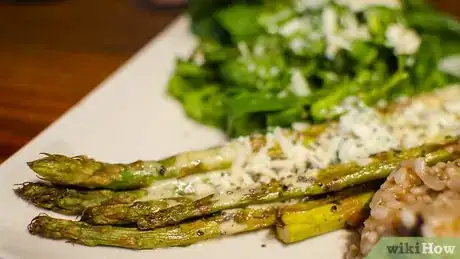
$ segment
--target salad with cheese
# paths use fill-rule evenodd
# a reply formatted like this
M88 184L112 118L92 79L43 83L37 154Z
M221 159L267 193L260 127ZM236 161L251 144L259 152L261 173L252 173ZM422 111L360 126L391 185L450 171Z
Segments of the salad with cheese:
M315 123L336 118L345 110L338 105L349 96L357 96L368 105L383 105L389 101L438 88L458 79L447 69L440 69L439 64L447 57L459 52L460 25L453 18L435 11L422 1L379 0L248 0L219 1L199 0L190 2L190 13L193 31L200 40L196 50L188 59L178 59L175 72L169 81L168 93L180 102L188 116L201 123L223 129L231 138L256 132L263 132L275 126L288 127L294 122L303 121Z

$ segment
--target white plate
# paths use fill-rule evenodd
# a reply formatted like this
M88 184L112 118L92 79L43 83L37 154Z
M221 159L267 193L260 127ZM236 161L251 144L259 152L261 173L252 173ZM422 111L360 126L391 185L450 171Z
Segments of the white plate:
M165 87L169 76L174 67L175 57L190 54L195 45L195 41L188 31L188 20L182 16L170 28L150 43L125 65L88 96L66 114L8 160L0 168L0 259L29 258L46 259L76 258L80 259L125 258L158 258L162 259L183 258L189 259L282 258L296 259L315 258L342 258L345 250L347 232L339 231L290 246L283 246L266 231L205 242L185 248L173 248L150 251L133 251L125 249L97 247L93 248L40 238L28 234L26 227L32 218L38 214L46 212L30 205L16 197L12 190L15 184L38 179L27 166L25 162L37 159L40 152L59 153L70 155L87 154L100 160L109 161L132 161L138 159L156 159L182 151L207 147L223 142L223 137L218 131L196 124L185 117L179 104L165 96ZM55 216L62 216L47 212Z

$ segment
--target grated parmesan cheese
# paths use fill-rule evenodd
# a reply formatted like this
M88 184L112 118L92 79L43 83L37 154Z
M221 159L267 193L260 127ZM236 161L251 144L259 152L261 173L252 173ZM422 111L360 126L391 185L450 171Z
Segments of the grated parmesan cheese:
M333 7L326 7L323 12L322 16L323 24L323 30L326 40L327 45L325 54L328 59L333 59L338 52L342 49L350 50L352 43L356 40L368 40L370 37L367 27L364 25L360 25L356 18L352 15L345 15L339 16L336 11ZM339 21L344 27L339 29Z
M228 220L219 224L219 228L222 235L230 235L238 233L240 233L245 230L247 229L247 225L238 223L236 221L232 220Z
M411 29L406 28L401 24L394 24L389 26L386 32L386 36L388 44L393 47L396 55L410 55L415 54L418 50L421 43L421 39L415 31Z
M286 37L291 35L301 30L305 30L308 25L309 24L305 22L298 18L294 19L292 19L287 22L279 29L279 33L284 36Z
M292 72L291 81L291 91L297 96L307 96L311 94L311 91L308 83L301 72L298 68L294 68Z
M292 126L291 126L294 131L301 132L306 131L310 126L310 124L303 122L296 122L292 123Z
M260 24L266 27L267 31L272 34L277 33L279 29L279 23L289 18L293 15L293 12L289 9L284 9L282 10L277 12L269 16L265 16L260 20L259 21Z
M290 49L295 53L301 53L307 45L307 43L304 38L298 37L296 37L292 39L289 44Z
M159 198L180 196L175 190L180 189L183 194L201 197L214 193L219 195L214 198L221 204L230 203L241 198L244 192L238 189L247 190L258 186L263 183L268 183L273 180L278 180L289 188L305 189L312 185L309 179L314 178L319 170L333 164L354 161L363 166L370 162L369 156L373 154L394 148L407 148L434 141L438 137L460 134L460 85L455 85L424 96L417 97L409 100L402 100L397 111L386 115L364 105L355 98L347 98L341 107L345 112L337 122L332 124L311 143L305 146L302 138L277 127L271 132L266 134L265 145L260 148L258 152L253 152L249 137L242 137L233 141L228 147L228 157L235 155L232 166L228 171L213 172L202 175L192 175L184 178L158 182L149 189L150 193L149 198L155 197ZM283 158L270 158L269 153L274 147L282 150ZM301 131L308 128L308 124L303 124L297 130Z
M460 109L449 109L445 107L460 107L460 102L457 97L460 96L460 86L452 86L445 89L441 89L433 93L428 96L417 99L411 101L407 108L403 109L400 113L391 115L387 117L387 122L392 128L393 133L401 143L401 147L406 148L417 146L432 140L437 137L441 137L445 135L455 135L458 131L460 127Z
M322 8L330 1L328 0L296 0L295 3L295 8L297 12L303 12L306 10L317 10Z
M451 55L444 58L439 62L439 68L442 72L458 77L460 77L460 55L456 54L455 55Z

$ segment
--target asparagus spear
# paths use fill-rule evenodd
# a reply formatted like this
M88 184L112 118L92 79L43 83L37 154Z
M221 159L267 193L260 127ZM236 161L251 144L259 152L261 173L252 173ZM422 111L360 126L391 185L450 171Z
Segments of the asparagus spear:
M266 209L241 209L223 212L219 215L208 219L202 219L189 223L147 231L140 231L135 228L128 228L109 226L94 226L84 222L78 222L61 219L56 219L45 215L41 215L33 219L28 229L31 234L53 239L65 239L70 241L88 246L113 246L134 249L151 249L176 246L186 246L201 241L226 235L231 235L261 229L271 226L275 223L276 215L276 208L268 208Z
M147 231L140 231L134 228L128 228L109 226L94 226L87 223L54 218L44 215L40 215L33 219L28 229L31 234L53 239L65 239L70 241L88 246L113 246L134 249L152 249L164 247L179 246L184 246L208 239L237 234L261 229L269 227L275 224L278 207L285 205L277 202L257 208L245 208L223 211L212 217L178 225ZM376 189L377 185L368 185L346 190L342 192L312 200L303 202L301 208L305 211L366 191L370 189ZM287 205L296 207L300 205Z
M278 214L276 226L276 235L278 239L284 243L292 243L300 241L345 227L348 219L363 211L371 199L374 193L373 191L370 191L343 199L337 202L333 202L320 206L315 207L308 210L304 208L305 204L298 204L297 206L293 206L281 209Z
M194 201L191 199L183 197L179 197L177 198L173 198L154 200L144 202L140 201L129 204L122 203L118 204L112 204L90 207L83 212L81 220L90 224L101 225L126 225L135 223L140 218L177 204Z
M194 206L201 207L212 201L212 196L208 196L197 200L186 198L175 198L145 201L139 201L132 204L120 204L104 205L92 207L85 210L81 218L81 220L91 224L100 225L122 225L133 224L144 217L151 215L161 210L171 207L171 204L193 204Z
M131 189L141 188L150 186L153 182L166 179L183 177L193 174L226 169L229 168L237 155L238 147L241 143L237 140L235 140L226 145L205 150L185 152L159 161L139 161L127 164L114 164L102 162L83 156L70 157L54 154L45 154L45 157L28 163L29 167L44 179L57 184L68 185L89 188L104 188L116 190ZM326 124L311 127L303 132L298 132L286 130L286 134L305 139L307 141L317 136L326 129ZM265 143L265 137L262 135L254 135L250 140L252 148L256 153ZM270 149L269 155L273 158L277 158L283 155L282 150L276 146Z
M427 145L402 151L391 151L382 153L373 157L373 162L364 167L354 163L350 163L331 166L318 172L315 178L307 188L301 189L286 186L277 181L266 184L254 189L246 190L229 195L228 194L216 195L197 200L185 200L176 205L153 213L149 213L157 210L157 207L152 208L149 204L153 201L138 202L143 206L138 205L139 211L135 212L142 217L137 218L137 224L139 229L146 230L168 225L174 225L190 218L205 216L223 210L247 206L253 204L258 204L303 197L310 195L317 195L339 190L374 180L384 178L393 170L397 167L399 162L406 159L415 157L424 156L428 163L449 160L460 156L460 152L451 152L447 147L458 145L458 140L454 139L442 144L432 145ZM126 219L135 220L128 214L124 215L122 213L117 214L118 220ZM105 207L100 210L110 214L110 207ZM104 222L96 222L93 214L91 223L104 224ZM120 205L120 207L129 208L131 205Z
M54 186L48 183L42 182L26 182L14 190L17 195L23 199L33 204L38 207L51 210L62 214L71 215L80 215L86 208L106 204L130 204L148 194L146 190L121 191L101 190L80 190Z

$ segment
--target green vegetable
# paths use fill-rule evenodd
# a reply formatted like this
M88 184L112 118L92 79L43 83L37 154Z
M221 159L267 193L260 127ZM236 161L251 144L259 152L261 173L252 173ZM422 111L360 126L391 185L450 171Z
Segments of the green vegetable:
M228 168L234 160L225 148L212 148L210 149L192 152L186 152L158 161L138 161L127 164L116 164L100 162L85 156L71 157L47 154L45 157L28 163L29 167L43 178L56 184L71 185L88 188L104 188L116 190L131 189L146 187L150 186L153 182L166 179L186 176L191 174L223 169Z
M259 208L244 208L228 211L223 211L211 217L198 220L170 227L156 229L149 231L139 231L138 229L107 226L95 226L82 222L78 222L54 218L44 215L39 216L32 220L28 228L29 233L52 239L63 239L88 246L113 246L134 249L152 249L164 247L181 246L191 245L197 242L219 237L239 234L246 232L254 231L273 226L275 223L278 209L282 208L288 211L296 210L300 213L305 213L316 208L332 202L339 202L343 199L375 188L375 186L362 186L331 195L309 200L292 205L276 204L267 204L263 207Z
M188 2L188 12L192 19L192 31L196 34L203 38L216 40L223 44L226 44L230 42L230 36L228 32L218 23L210 13L215 13L219 11L227 8L233 4L239 4L237 3L246 4L256 4L260 1L254 0L221 0L217 1L213 0L194 0Z
M458 20L454 17L450 15L437 12L433 10L427 9L422 10L412 11L406 13L406 18L409 25L425 33L434 33L439 34L448 33L455 34L455 36L460 36L460 24Z
M168 88L168 93L174 97L182 101L184 100L184 98L188 92L192 91L193 87L189 81L178 75L174 75L170 78Z
M94 226L86 223L54 218L46 215L41 215L34 218L28 227L29 232L34 235L38 235L46 238L55 239L62 239L88 246L112 246L133 249L151 249L180 246L186 246L201 241L222 236L232 235L262 229L273 225L276 217L276 210L272 208L264 209L241 209L225 212L221 214L207 219L203 219L175 226L157 229L150 231L140 231L135 228L128 228L109 226ZM233 222L239 226L232 226Z
M178 204L189 201L189 198L176 198L162 199L145 202L138 202L124 203L102 204L89 207L85 210L81 217L81 221L97 225L128 225L136 222L140 218L167 208L172 204Z
M273 182L254 189L243 191L241 197L228 201L224 195L211 196L191 202L185 202L154 213L138 219L137 224L138 228L143 230L152 229L164 226L176 224L188 219L208 215L223 210L247 206L253 204L258 204L296 198L300 198L311 195L318 195L333 191L338 191L350 187L387 177L392 171L396 169L402 160L423 156L425 153L425 160L430 164L454 159L460 156L459 152L452 153L444 149L447 146L443 145L437 145L414 148L399 153L391 151L382 153L381 155L374 157L373 162L363 167L354 163L340 164L336 166L331 166L318 172L315 179L310 186L304 189L294 188L288 188L277 182ZM458 141L454 141L447 145L458 145Z
M347 97L358 92L359 86L358 82L349 82L345 81L334 88L331 94L327 95L319 100L312 104L311 109L311 115L315 121L322 121L326 119L332 119L337 116L341 114L343 111L336 109L339 104Z
M366 23L368 27L370 32L374 35L374 42L383 43L385 40L385 36L388 26L397 22L398 22L398 19L402 19L401 13L387 8L381 7L372 7L364 12Z
M184 96L183 105L186 112L191 118L201 121L205 124L220 127L225 123L225 98L221 92L219 86L209 85L201 89L193 91Z
M254 37L260 32L260 28L258 27L257 20L260 11L260 7L252 5L235 4L227 8L219 10L215 15L218 22L233 36L236 41Z
M95 206L113 204L130 204L148 194L146 190L121 191L101 190L79 190L56 186L43 182L28 182L22 184L20 187L15 189L15 193L21 198L29 202L38 207L54 211L62 214L71 215L80 215L87 208Z
M241 145L237 139L222 146L201 150L183 152L167 158L155 161L138 161L131 163L108 163L95 160L85 156L69 157L62 155L58 155L46 154L45 157L28 163L29 167L43 179L57 184L88 188L104 188L116 190L131 189L146 187L150 186L153 182L167 179L184 177L189 175L227 169L231 167L237 155L239 145ZM297 139L306 136L314 138L326 129L326 125L309 128L301 132L287 131L285 132L292 135ZM250 142L256 152L261 140L263 143L265 136L259 136L250 138ZM272 155L274 159L283 151L279 147L274 149Z
M371 64L377 57L379 53L377 48L366 42L362 41L357 41L353 42L350 54L357 62L365 66L367 66Z
M456 75L438 68L443 57L460 53L460 23L450 16L436 11L422 0L404 0L400 9L381 6L371 6L360 12L356 12L343 5L327 1L316 8L309 8L297 1L284 1L280 0L264 1L225 0L221 1L197 0L189 4L193 31L198 36L200 43L195 52L188 61L178 61L176 70L170 81L168 92L181 103L188 115L198 122L221 129L232 138L254 132L264 132L270 127L289 125L299 120L312 123L333 118L340 114L338 107L346 97L353 96L364 98L367 103L375 104L382 100L391 101L402 95L408 96L442 87L449 83L458 82ZM415 30L423 42L414 53L399 55L396 49L398 39L405 40L406 29ZM394 25L395 33L400 33L395 39L389 40L388 28ZM249 103L248 98L254 99L254 105ZM266 103L279 101L281 105Z
M370 91L371 92L366 93L363 95L363 99L366 104L371 105L375 104L378 100L384 100L388 99L389 95L393 89L394 89L407 79L409 76L407 73L403 72L398 72L392 76L388 82L380 88L375 88Z
M278 123L282 118L284 126L289 126L292 121L296 121L305 118L305 112L302 107L307 104L312 100L308 97L300 99L292 95L288 95L283 98L268 92L264 94L260 93L254 93L244 92L232 99L228 106L229 110L228 125L229 135L246 135L258 130L260 130L260 125L257 125L257 117L263 120L261 123L276 126L283 125ZM262 113L266 113L268 117L261 115ZM241 123L247 123L244 127ZM290 115L290 119L285 119Z
M267 115L267 125L270 126L276 126L287 127L291 126L292 122L295 121L302 121L306 119L307 115L305 110L303 106L298 106L300 107L295 107L285 110Z
M347 225L347 221L352 217L359 213L363 213L375 192L369 191L326 204L309 209L305 209L303 204L282 209L278 214L276 226L276 235L278 239L284 243L288 244L300 241L336 230L343 228Z
M432 68L438 66L443 52L441 44L441 39L434 36L428 35L424 35L423 38L424 39L420 47L420 50L415 57L416 62L412 69L413 75L414 84L418 92L422 92L436 88L437 85L445 83L444 79L444 75L438 70Z

